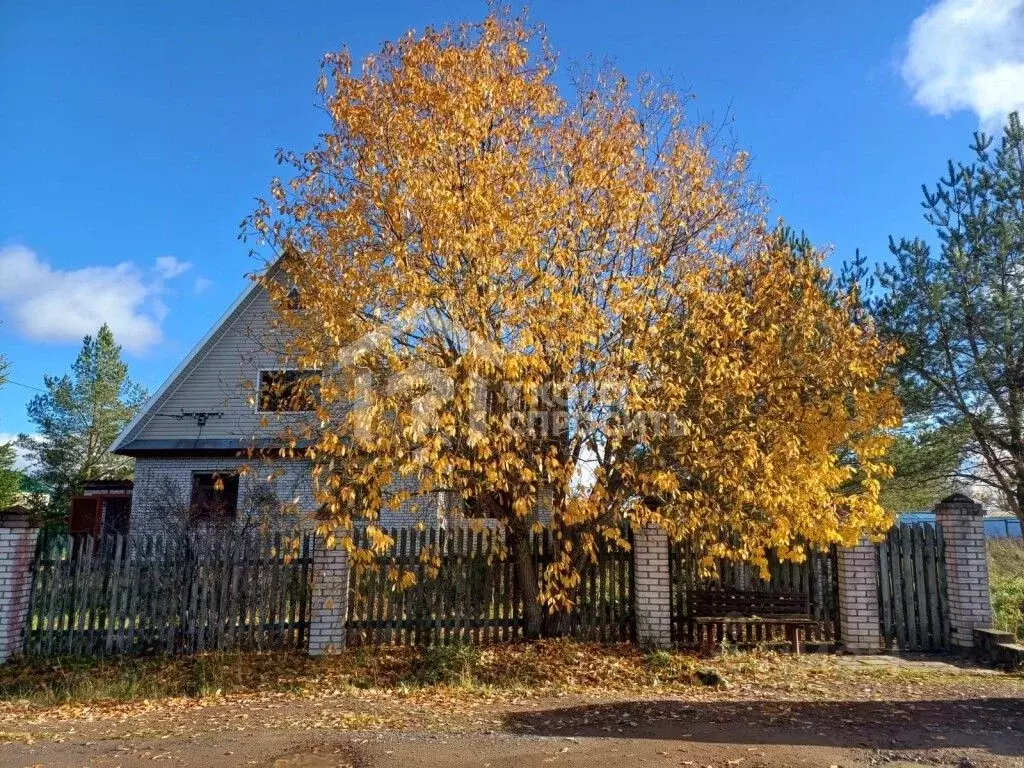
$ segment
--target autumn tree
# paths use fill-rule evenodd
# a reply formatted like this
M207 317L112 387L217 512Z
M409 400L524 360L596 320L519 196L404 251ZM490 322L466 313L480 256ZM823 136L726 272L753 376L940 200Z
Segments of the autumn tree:
M421 490L447 490L468 512L502 522L527 611L527 636L559 631L552 616L571 603L580 568L601 538L619 542L622 523L655 524L696 543L706 565L719 556L765 564L770 547L786 558L886 529L890 520L877 501L887 439L878 427L895 425L899 407L879 376L892 355L851 296L827 292L820 253L790 249L765 226L761 193L744 178L745 154L717 152L706 127L685 122L682 103L672 92L604 70L575 77L572 92L562 96L555 84L555 59L542 34L521 20L493 14L481 23L406 35L354 68L346 51L326 57L319 87L331 126L310 152L280 154L292 176L272 183L271 195L242 226L278 259L263 279L286 327L287 357L300 368L320 370L318 424L303 435L288 433L286 453L303 452L314 462L324 534L341 531L340 545L352 548L351 526L366 522L379 546L387 539L374 525L382 509L408 498L395 479L414 476ZM538 583L527 546L541 507L550 517L557 556Z
M905 423L891 433L892 440L882 460L890 466L890 473L881 480L880 504L891 514L929 510L940 500L956 490L952 478L960 464L966 439L965 430L937 425ZM844 301L852 301L858 312L869 312L876 283L866 258L858 250L852 259L845 262L837 275L822 271L820 287L837 307ZM798 232L787 226L780 226L775 233L781 245L790 249L796 258L812 258L816 248L804 232ZM851 479L850 487L856 486L858 479Z
M972 487L972 493L986 495L986 489L1024 521L1024 128L1018 115L1011 114L1000 141L978 132L975 136L971 163L949 163L947 173L933 189L924 188L925 219L937 235L934 245L918 238L889 241L895 261L880 273L881 291L873 308L883 333L906 350L899 363L900 392L906 405L909 425L917 432L959 437L957 460L933 466L934 473Z
M34 397L28 405L28 416L36 426L37 436L20 435L18 443L26 450L33 477L49 488L50 500L47 506L47 517L54 522L63 522L69 513L71 496L80 491L83 482L96 479L124 479L132 477L133 465L132 459L111 454L108 449L119 432L132 417L145 398L145 391L130 378L111 330L104 324L95 336L86 336L69 375L44 377L45 393Z

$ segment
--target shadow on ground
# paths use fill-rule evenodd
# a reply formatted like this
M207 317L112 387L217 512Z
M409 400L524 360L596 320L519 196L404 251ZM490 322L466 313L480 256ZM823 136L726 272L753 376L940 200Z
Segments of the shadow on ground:
M875 749L981 748L1002 756L1024 756L1024 697L1000 698L986 698L890 702L801 702L732 701L707 703L664 700L588 705L509 714L504 723L510 733L544 736L673 740L727 744L832 746Z

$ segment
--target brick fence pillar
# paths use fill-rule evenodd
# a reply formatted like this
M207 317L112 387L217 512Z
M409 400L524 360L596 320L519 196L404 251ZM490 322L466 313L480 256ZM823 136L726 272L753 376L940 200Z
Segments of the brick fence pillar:
M633 547L634 569L634 600L637 643L642 646L664 648L671 646L671 604L669 564L669 544L667 534L657 525L649 525L634 531Z
M855 547L839 547L838 553L839 604L841 640L843 649L852 653L879 653L881 646L878 589L878 569L876 559L876 545L863 538Z
M992 612L982 506L964 495L954 494L939 502L935 508L936 518L941 527L945 544L945 559L951 640L954 648L963 650L973 647L973 628L986 628L992 625Z
M0 513L0 663L4 663L11 657L20 653L23 647L25 626L29 613L29 602L32 584L32 571L38 529L32 525L26 511L19 508L14 508Z
M348 552L339 544L329 549L323 537L317 535L314 548L313 578L308 649L309 656L319 656L340 651L345 648L349 589L349 569Z

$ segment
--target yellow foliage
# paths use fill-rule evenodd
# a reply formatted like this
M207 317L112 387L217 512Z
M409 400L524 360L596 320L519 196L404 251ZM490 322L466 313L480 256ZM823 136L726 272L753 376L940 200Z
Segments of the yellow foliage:
M688 125L680 100L644 78L634 84L607 69L577 77L575 91L565 98L554 85L555 59L542 35L524 21L497 14L475 24L405 35L355 69L346 51L327 56L318 86L333 124L315 149L285 156L294 178L276 182L249 222L254 233L283 257L264 280L290 332L288 354L300 366L323 370L317 427L308 434L326 530L346 529L409 497L392 489L396 476L415 476L424 490L443 489L523 532L529 532L540 493L551 498L554 534L561 556L549 569L540 600L555 607L578 578L579 559L594 556L597 535L619 543L622 522L658 522L674 537L695 540L703 552L763 564L769 547L799 561L807 550L882 532L891 523L877 501L887 429L899 423L899 406L882 374L896 351L882 343L852 297L828 288L820 255L797 256L768 231L761 192L745 180L746 154L719 157L705 127ZM384 548L383 531L370 527L374 550ZM302 307L292 306L291 286L297 287Z

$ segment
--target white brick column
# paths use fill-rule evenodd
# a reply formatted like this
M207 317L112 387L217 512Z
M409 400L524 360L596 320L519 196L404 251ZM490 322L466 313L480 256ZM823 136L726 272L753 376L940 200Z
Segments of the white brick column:
M316 536L314 550L313 577L308 650L309 656L319 656L344 650L346 642L346 626L349 590L349 569L348 552L339 544L332 548L327 548L324 537Z
M939 502L935 508L936 518L942 529L945 545L945 559L951 638L953 648L966 649L974 647L973 629L992 627L992 612L982 506L964 495L955 494Z
M0 663L6 662L10 657L20 654L23 648L25 624L29 616L29 602L32 584L32 565L34 558L38 529L31 525L28 514L21 509L0 512Z
M633 546L634 570L634 600L636 631L636 638L639 645L648 647L665 648L671 646L671 604L669 562L669 544L667 534L657 525L649 525L634 531Z
M838 553L839 604L841 641L843 649L852 653L879 653L881 646L881 639L878 594L878 568L876 558L876 545L864 538L855 547L839 547Z

